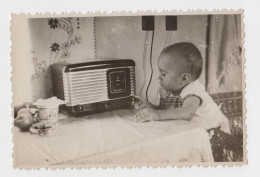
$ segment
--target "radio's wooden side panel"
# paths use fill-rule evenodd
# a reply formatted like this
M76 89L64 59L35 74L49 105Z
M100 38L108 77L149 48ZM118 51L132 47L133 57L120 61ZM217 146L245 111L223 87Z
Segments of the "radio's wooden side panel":
M63 75L63 71L66 66L66 64L58 63L51 65L52 82L53 84L53 94L58 98L64 100L65 100L64 93L64 86Z

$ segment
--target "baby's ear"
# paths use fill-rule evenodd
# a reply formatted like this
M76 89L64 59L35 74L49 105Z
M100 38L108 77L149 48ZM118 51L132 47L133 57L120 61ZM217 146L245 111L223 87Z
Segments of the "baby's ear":
M190 74L186 73L184 73L183 75L182 73L181 79L183 84L185 84L189 82L190 82L191 76L190 78Z

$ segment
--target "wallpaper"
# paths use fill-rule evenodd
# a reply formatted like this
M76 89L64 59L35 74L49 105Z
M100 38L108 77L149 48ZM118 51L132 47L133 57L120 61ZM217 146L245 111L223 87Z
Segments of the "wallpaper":
M18 54L11 58L14 65L15 65L14 78L24 81L23 88L24 86L23 92L14 96L18 105L28 101L31 102L41 98L42 99L48 98L52 96L52 82L50 69L50 65L59 62L74 63L79 62L83 62L95 59L95 44L94 21L93 17L87 18L68 17L64 18L31 18L20 20L20 23L13 27L13 30L21 31L15 36L16 42L14 45L13 52ZM20 84L13 82L13 89L18 90L22 87ZM23 95L27 95L25 99Z

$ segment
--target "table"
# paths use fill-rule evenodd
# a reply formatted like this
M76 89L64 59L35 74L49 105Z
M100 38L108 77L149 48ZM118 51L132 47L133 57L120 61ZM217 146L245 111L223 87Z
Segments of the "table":
M58 122L60 130L56 134L49 136L40 136L31 134L28 132L20 132L15 126L13 129L14 151L13 155L14 161L14 167L30 168L31 167L54 167L77 166L91 167L92 166L136 166L157 164L158 165L188 163L192 164L197 163L204 163L213 162L213 158L208 135L204 129L200 125L186 121L155 121L143 123L136 123L133 119L136 110L119 110L81 117L73 117L63 113L59 113L59 120Z

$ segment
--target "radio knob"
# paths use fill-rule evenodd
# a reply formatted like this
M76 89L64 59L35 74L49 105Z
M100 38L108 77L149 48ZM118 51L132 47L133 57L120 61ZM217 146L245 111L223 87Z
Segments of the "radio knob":
M83 106L81 105L77 105L76 107L75 105L75 110L78 112L82 112L83 110Z
M108 102L104 104L106 110L110 110L111 108L111 103Z

